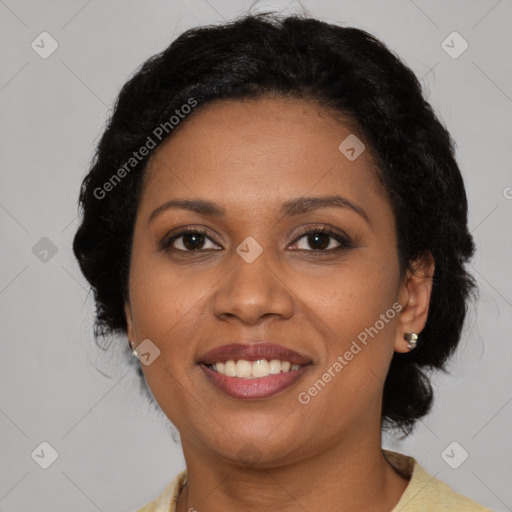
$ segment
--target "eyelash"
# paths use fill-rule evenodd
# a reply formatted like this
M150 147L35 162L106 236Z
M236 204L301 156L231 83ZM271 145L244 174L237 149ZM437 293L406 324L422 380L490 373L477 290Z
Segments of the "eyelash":
M292 244L296 244L299 240L308 235L313 234L322 234L327 235L337 241L340 245L334 248L328 249L313 249L309 250L299 249L294 250L316 253L317 254L331 254L340 251L354 248L355 246L348 236L340 234L329 229L325 226L319 226L317 227L310 227L296 238ZM184 250L171 247L172 243L176 240L184 236L192 234L202 235L219 245L221 244L209 235L206 230L199 228L187 228L170 237L165 237L162 241L160 245L161 250L173 251L175 252L188 253L203 252L203 249L193 250Z

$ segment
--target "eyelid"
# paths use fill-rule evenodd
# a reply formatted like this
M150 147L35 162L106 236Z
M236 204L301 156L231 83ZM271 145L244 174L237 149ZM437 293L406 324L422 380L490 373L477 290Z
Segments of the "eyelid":
M316 224L312 224L308 225L302 229L296 237L295 240L300 237L313 231L315 231L327 233L331 233L337 235L341 237L350 238L347 233L345 233L342 229L323 223Z
M344 231L338 228L336 228L328 224L317 224L315 225L309 225L297 235L292 243L292 245L296 243L305 236L312 233L322 233L332 238L338 242L339 246L335 248L326 250L317 250L313 249L305 251L298 249L297 250L306 252L330 254L338 249L348 249L356 246L355 240Z
M296 235L290 245L296 244L299 240L307 235L314 233L322 233L333 239L338 243L337 247L329 249L313 249L309 250L301 249L294 249L292 250L302 252L331 254L337 250L353 248L357 246L357 240L355 240L342 230L326 224L315 224L306 226L300 233ZM161 250L172 250L183 253L200 253L219 249L199 249L196 251L192 251L177 249L171 246L174 241L184 236L191 234L200 234L222 248L222 242L219 241L215 235L212 235L208 229L202 226L188 226L174 230L167 234L162 240L159 245Z
M172 248L171 245L175 240L180 238L189 234L199 234L204 236L216 244L221 246L222 244L216 237L209 232L209 230L201 226L190 226L188 227L178 228L165 235L159 244L161 250L165 250L170 248L176 251L185 253L188 252L203 252L201 251L186 251Z

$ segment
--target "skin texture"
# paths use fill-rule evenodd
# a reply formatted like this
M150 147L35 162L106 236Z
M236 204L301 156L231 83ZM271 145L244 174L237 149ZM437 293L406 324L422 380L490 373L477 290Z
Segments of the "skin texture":
M126 315L128 323L128 338L136 346L148 337L160 350L160 356L142 369L153 396L180 433L189 479L178 501L178 510L219 511L278 509L284 511L391 511L409 482L397 474L382 456L380 422L383 383L394 351L408 352L404 332L422 332L427 317L434 265L428 256L414 263L415 272L400 273L392 209L374 174L369 146L355 161L349 161L337 147L353 131L318 105L299 99L269 99L215 102L194 113L166 143L159 148L150 160L135 224ZM258 400L241 400L225 395L210 383L196 363L198 356L215 347L235 342L251 343L271 341L308 356L313 363L301 381L276 396ZM347 351L360 332L373 325L397 301L403 309L305 406L296 397L311 386ZM349 208L327 207L292 216L280 213L283 202L305 196L341 195L363 209L368 219ZM208 199L226 209L222 218L180 209L167 209L149 221L152 211L175 198ZM326 238L322 254L302 234L308 227L326 226L346 233L355 247L329 253L325 251L340 245L334 238ZM199 252L190 250L190 238L179 238L166 250L158 246L168 233L190 226L203 227L208 233ZM235 250L249 235L264 249L261 255L249 265Z

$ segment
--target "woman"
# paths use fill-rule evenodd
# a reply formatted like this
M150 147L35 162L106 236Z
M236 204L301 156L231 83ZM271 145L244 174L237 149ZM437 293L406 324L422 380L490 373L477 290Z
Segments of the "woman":
M202 27L185 32L163 52L149 59L123 88L80 195L83 219L74 241L75 255L96 296L98 334L125 333L153 398L179 432L187 466L144 511L306 510L311 511L479 511L488 510L429 475L413 458L380 448L384 428L410 433L416 421L429 411L434 393L424 370L440 369L457 346L474 281L464 268L475 249L468 227L466 195L450 137L422 95L420 85L411 70L369 33L300 17L285 18L264 14L242 18L222 26Z

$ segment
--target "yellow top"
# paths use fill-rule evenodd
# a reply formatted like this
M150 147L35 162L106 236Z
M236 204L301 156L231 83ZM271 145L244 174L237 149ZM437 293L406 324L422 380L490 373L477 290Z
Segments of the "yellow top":
M410 480L398 503L391 512L492 512L491 510L462 495L455 492L447 485L438 479L432 476L421 467L414 458L395 452L383 450L387 459L398 471ZM186 470L183 470L171 481L160 496L136 512L175 512L177 499L186 481Z

